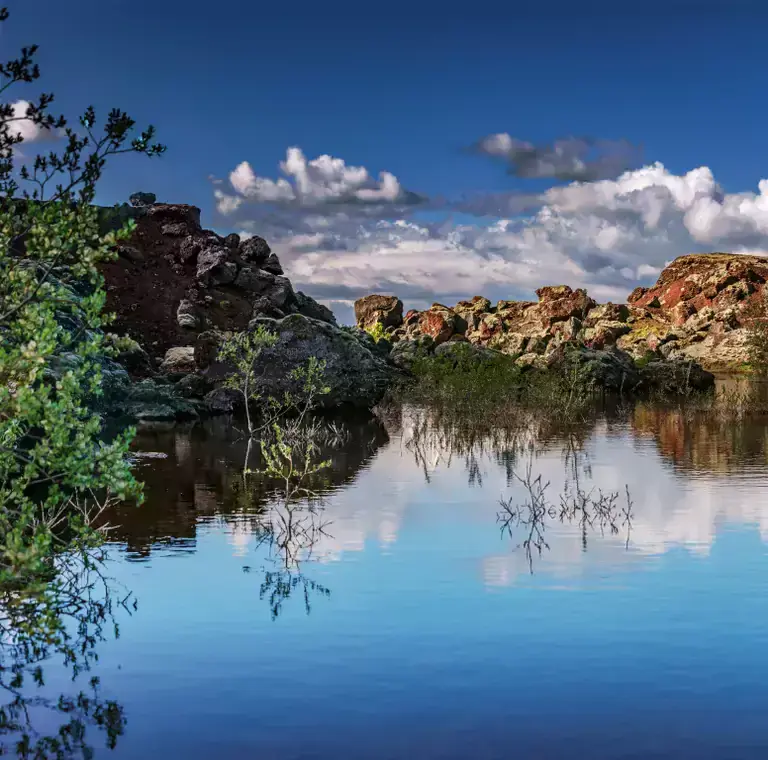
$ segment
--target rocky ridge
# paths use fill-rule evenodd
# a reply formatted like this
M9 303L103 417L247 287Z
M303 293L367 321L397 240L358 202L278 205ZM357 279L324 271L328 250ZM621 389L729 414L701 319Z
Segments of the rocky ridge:
M262 237L221 236L200 226L200 209L192 205L156 203L152 193L135 193L129 206L102 210L102 231L118 227L129 217L138 224L130 239L117 245L118 258L103 265L108 310L117 314L110 330L134 340L134 346L120 354L119 365L109 364L110 375L119 391L110 407L111 413L139 420L186 419L235 411L243 397L220 386L225 370L217 360L218 347L230 333L264 324L279 336L277 346L264 352L258 371L270 393L279 395L292 388L291 371L305 365L311 356L326 360L327 406L372 407L383 395L395 370L364 331L340 329L331 311L307 295L295 291L274 252Z
M538 301L500 301L494 305L480 295L451 307L437 303L422 311L411 310L401 317L403 305L395 296L370 295L355 302L357 325L368 330L380 323L382 332L395 347L392 352L406 357L416 344L425 340L437 345L451 341L466 342L513 356L519 365L543 367L550 365L565 344L577 344L590 351L607 351L646 361L688 360L714 371L733 371L748 363L748 327L765 295L763 291L768 278L768 258L736 254L715 253L682 255L664 269L654 287L634 289L625 304L597 304L584 289L573 289L566 285L542 287L536 291Z

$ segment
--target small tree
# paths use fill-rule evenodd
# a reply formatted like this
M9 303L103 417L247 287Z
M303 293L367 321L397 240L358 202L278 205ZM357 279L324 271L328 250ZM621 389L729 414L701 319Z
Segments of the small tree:
M310 439L315 439L319 431L314 427L305 425L308 413L317 406L318 397L330 393L330 388L324 384L325 362L311 356L306 366L294 369L287 378L294 383L295 390L287 390L281 395L265 394L256 370L256 364L264 350L275 345L279 337L260 324L253 330L236 333L219 347L218 359L231 365L232 371L225 379L224 386L237 391L243 396L245 408L248 440L243 470L244 477L250 472L248 468L254 439L259 436L273 438L290 448L301 443L306 449Z
M218 357L220 361L229 363L232 367L232 372L225 378L224 386L238 392L243 396L248 430L249 440L257 434L259 429L256 425L256 420L251 411L251 403L255 404L262 400L262 393L254 367L263 350L274 346L278 337L260 324L256 329L236 333L219 347Z
M45 113L54 96L44 93L37 104L30 104L22 116L9 103L0 104L0 587L26 588L40 593L56 574L52 559L58 552L91 546L101 538L93 528L94 520L113 499L141 498L141 487L132 476L127 455L133 429L107 443L101 437L101 419L85 403L89 394L101 394L100 358L109 352L101 328L112 319L103 313L105 294L98 265L115 256L116 242L129 236L136 224L131 222L118 231L100 236L97 210L91 205L107 156L130 152L156 157L166 149L152 142L153 126L129 142L134 121L117 109L110 112L101 137L94 134L95 114L90 106L79 122L86 135L79 136L60 118ZM15 147L24 140L12 125L25 118L42 130L63 129L67 145L61 154L52 152L15 171ZM22 49L21 57L0 66L3 93L15 82L31 82L39 78L39 67L32 62L37 46ZM54 371L60 358L77 359L66 372ZM49 196L48 188L58 175L61 180ZM0 22L8 19L8 10L0 9ZM19 181L32 186L32 192L20 189Z

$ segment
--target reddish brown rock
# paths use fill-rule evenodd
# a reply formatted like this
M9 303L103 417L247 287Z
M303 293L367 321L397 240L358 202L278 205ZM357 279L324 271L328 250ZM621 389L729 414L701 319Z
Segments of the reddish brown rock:
M376 295L369 295L355 301L354 308L355 316L358 327L368 330L378 324L385 328L398 328L403 322L403 305L401 300L394 296Z
M436 345L443 343L450 339L455 330L454 314L448 310L433 310L431 309L420 313L418 324L419 329L422 334L430 336L434 341Z
M116 313L116 319L111 328L114 332L134 338L154 357L163 357L168 349L189 344L191 333L207 329L244 330L253 317L265 312L304 313L309 309L315 317L324 314L317 303L305 296L299 299L287 278L279 275L282 269L264 240L256 237L242 241L238 235L221 236L200 226L200 208L183 204L152 204L136 217L136 228L130 239L119 244L123 254L101 266L107 297L106 310ZM324 320L333 321L332 314ZM272 271L263 270L268 264Z

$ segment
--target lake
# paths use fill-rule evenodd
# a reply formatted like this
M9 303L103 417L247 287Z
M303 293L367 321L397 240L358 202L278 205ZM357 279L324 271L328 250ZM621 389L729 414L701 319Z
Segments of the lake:
M333 464L313 482L324 498L311 509L282 510L269 486L241 479L245 443L224 419L193 428L144 429L136 441L138 476L146 482L146 505L117 511L108 573L135 595L138 607L117 613L121 636L101 642L95 667L103 693L123 706L126 726L111 752L97 729L88 730L97 757L315 759L456 758L764 758L768 752L768 552L768 427L763 419L727 419L670 408L636 406L566 429L534 423L512 431L473 431L425 409L405 408L382 423L366 419L347 422L344 442L327 451ZM52 694L75 690L68 671L49 666L45 686Z

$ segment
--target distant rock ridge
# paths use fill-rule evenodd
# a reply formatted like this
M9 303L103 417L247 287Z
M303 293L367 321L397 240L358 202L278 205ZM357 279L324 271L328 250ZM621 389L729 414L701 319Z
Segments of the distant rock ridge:
M465 341L514 356L520 365L545 366L561 345L573 341L592 349L618 348L636 359L653 355L660 359L689 359L712 371L736 370L749 361L747 328L756 307L768 293L762 293L768 278L768 257L738 254L712 253L682 255L666 267L653 287L635 289L624 304L597 304L584 289L573 289L567 285L541 287L536 292L539 301L500 301L495 305L480 295L451 307L436 303L426 311L409 310L401 319L403 304L395 296L369 295L354 303L358 327L369 329L378 323L391 343L417 340L426 336L437 345L450 341Z

